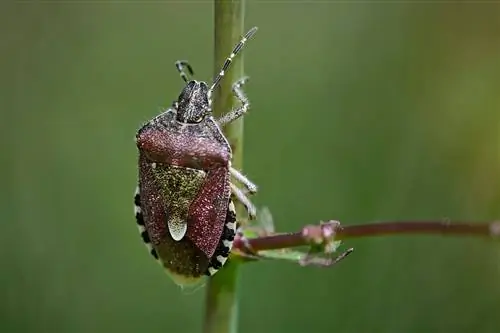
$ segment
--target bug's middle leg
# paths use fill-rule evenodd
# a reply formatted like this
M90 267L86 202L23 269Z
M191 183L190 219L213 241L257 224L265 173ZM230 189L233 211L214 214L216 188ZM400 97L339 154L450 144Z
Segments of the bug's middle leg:
M232 176L239 182L245 186L246 190L244 194L254 194L258 191L257 185L256 185L249 179L239 171L238 170L233 168L234 167L230 167L229 169Z
M234 196L240 203L244 205L249 215L249 219L252 220L256 218L256 211L257 211L255 206L250 200L247 196L242 190L232 183L230 184L231 190L231 191Z
M241 105L227 113L217 120L217 122L221 127L227 124L232 122L240 117L246 113L250 106L250 103L243 90L242 87L246 82L250 78L244 77L234 83L232 87L232 90L238 100L240 101Z

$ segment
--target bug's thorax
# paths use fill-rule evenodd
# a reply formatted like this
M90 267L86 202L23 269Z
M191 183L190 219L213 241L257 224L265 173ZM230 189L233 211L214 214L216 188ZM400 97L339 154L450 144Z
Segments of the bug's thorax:
M227 167L232 155L230 147L215 121L211 116L204 118L202 122L193 124L179 122L177 119L178 110L172 108L163 113L141 128L136 137L137 146L140 152L150 161L167 165L172 165L204 170L208 170L221 167Z

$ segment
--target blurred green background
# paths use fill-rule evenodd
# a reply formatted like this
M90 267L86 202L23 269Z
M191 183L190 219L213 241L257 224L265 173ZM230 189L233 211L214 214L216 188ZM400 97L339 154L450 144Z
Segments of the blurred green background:
M3 189L1 193L1 298L0 332L199 332L201 327L204 291L184 296L150 257L138 236L133 215L132 197L137 178L135 129L177 98L183 85L172 63L178 59L190 59L198 78L210 81L213 70L213 11L211 1L166 2L64 2L5 2L0 5L1 63L0 91ZM259 32L245 50L245 72L252 77L246 88L253 106L245 121L245 173L261 186L254 201L271 208L279 231L291 231L322 219L338 219L345 224L398 219L442 219L484 221L500 218L500 6L491 4L415 3L278 2L248 1L245 26L259 25ZM500 245L480 239L423 236L353 240L346 245L356 247L355 253L335 269L302 268L289 263L267 262L243 266L241 273L240 332L500 332Z

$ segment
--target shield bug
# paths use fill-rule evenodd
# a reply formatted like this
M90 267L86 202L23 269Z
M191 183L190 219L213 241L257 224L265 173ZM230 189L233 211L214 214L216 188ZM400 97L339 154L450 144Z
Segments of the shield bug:
M223 266L229 256L236 230L236 217L233 198L241 202L246 208L251 219L255 216L255 208L246 195L256 193L257 187L241 173L231 166L232 149L220 128L244 115L249 108L249 102L242 89L246 77L233 84L233 92L241 105L218 119L213 118L211 110L211 97L234 58L256 31L255 26L240 40L224 63L221 70L210 87L204 82L188 79L194 72L187 61L177 61L175 65L186 85L171 107L143 125L136 133L136 143L139 154L139 179L134 199L136 220L143 240L147 245L152 256L158 260L177 284L184 286L198 284L204 277L213 275ZM231 180L231 176L245 187L239 188Z

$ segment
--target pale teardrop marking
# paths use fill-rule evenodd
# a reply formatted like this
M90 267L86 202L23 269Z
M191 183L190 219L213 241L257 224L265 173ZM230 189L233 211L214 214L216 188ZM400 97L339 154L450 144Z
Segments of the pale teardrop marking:
M155 168L152 168L157 183L160 188L162 196L169 199L164 202L167 215L166 220L169 232L173 240L178 241L182 240L185 236L187 232L187 222L189 218L189 209L196 198L205 181L207 175L205 171L172 165L163 165L157 164Z
M172 237L175 241L180 241L185 235L187 231L187 222L178 218L172 217L172 218L168 220L168 225L169 231Z

